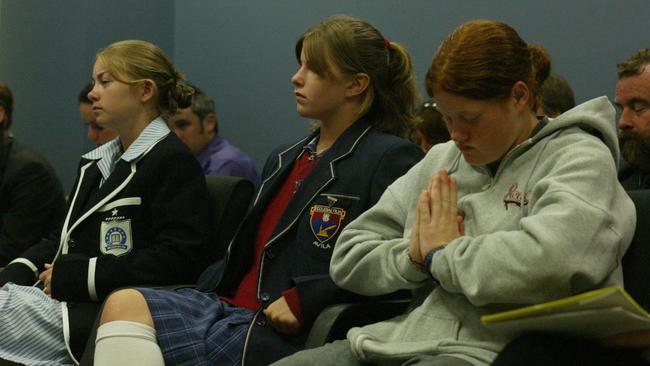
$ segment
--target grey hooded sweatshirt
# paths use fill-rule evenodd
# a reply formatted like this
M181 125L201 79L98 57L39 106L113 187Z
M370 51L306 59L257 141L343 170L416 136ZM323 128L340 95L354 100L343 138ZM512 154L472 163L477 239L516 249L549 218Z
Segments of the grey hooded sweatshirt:
M364 295L386 294L401 289L412 289L414 293L413 311L390 320L351 330L347 334L354 354L360 359L382 364L398 363L420 354L443 354L463 359L475 365L488 365L509 339L489 331L479 321L482 315L560 298L604 286L622 283L621 260L633 236L636 219L633 203L617 180L618 145L614 109L604 96L578 106L546 124L541 130L506 154L493 176L486 167L469 165L453 142L434 146L422 161L388 188L376 205L347 226L340 236L334 250L330 269L333 280L341 287ZM407 254L418 195L428 184L430 176L445 168L458 183L458 206L465 216L465 234L449 243L446 248L436 253L427 274L410 262Z

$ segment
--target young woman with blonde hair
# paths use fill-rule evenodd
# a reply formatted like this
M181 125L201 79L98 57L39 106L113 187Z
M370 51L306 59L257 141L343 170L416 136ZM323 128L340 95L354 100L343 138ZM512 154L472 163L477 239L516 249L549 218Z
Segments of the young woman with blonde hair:
M170 132L161 116L189 105L193 91L184 85L182 76L157 46L143 41L122 41L110 45L97 54L92 75L93 89L88 93L98 125L116 130L119 137L82 156L78 174L70 199L69 209L60 233L32 248L8 265L0 275L0 327L3 335L0 339L0 358L27 365L72 365L82 352L102 300L116 288L133 285L157 285L194 282L206 264L204 253L208 227L207 193L203 174L194 156L176 136Z

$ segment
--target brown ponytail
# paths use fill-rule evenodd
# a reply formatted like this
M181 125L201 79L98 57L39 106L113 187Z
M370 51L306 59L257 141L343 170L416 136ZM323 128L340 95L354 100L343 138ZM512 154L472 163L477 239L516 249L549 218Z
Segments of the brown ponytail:
M324 77L331 77L331 72L326 60L331 60L341 71L344 75L353 75L363 72L369 76L370 84L363 97L359 117L367 115L376 126L388 133L405 136L415 119L413 111L418 102L418 95L410 58L404 47L394 42L387 41L381 33L366 21L348 16L340 15L329 18L306 31L295 45L296 56L299 62L301 53L305 54L305 61L311 70Z

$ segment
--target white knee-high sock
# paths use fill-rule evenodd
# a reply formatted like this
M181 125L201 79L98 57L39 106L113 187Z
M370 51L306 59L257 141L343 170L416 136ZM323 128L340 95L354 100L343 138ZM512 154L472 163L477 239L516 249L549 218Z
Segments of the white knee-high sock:
M157 343L155 333L155 329L147 325L141 323L128 321L113 321L104 324L99 327L97 332L94 362L94 366L105 366L114 365L127 366L131 365L148 366L164 366L164 362L160 348Z

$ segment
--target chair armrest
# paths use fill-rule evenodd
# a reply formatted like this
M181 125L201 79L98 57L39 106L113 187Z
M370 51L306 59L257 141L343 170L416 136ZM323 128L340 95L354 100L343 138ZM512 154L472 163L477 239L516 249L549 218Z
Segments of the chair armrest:
M382 321L404 313L410 303L410 299L404 299L400 300L392 300L347 304L338 304L332 305L324 309L317 317L312 327L305 344L305 349L318 347L334 340L345 338L348 330L353 327L366 325Z

